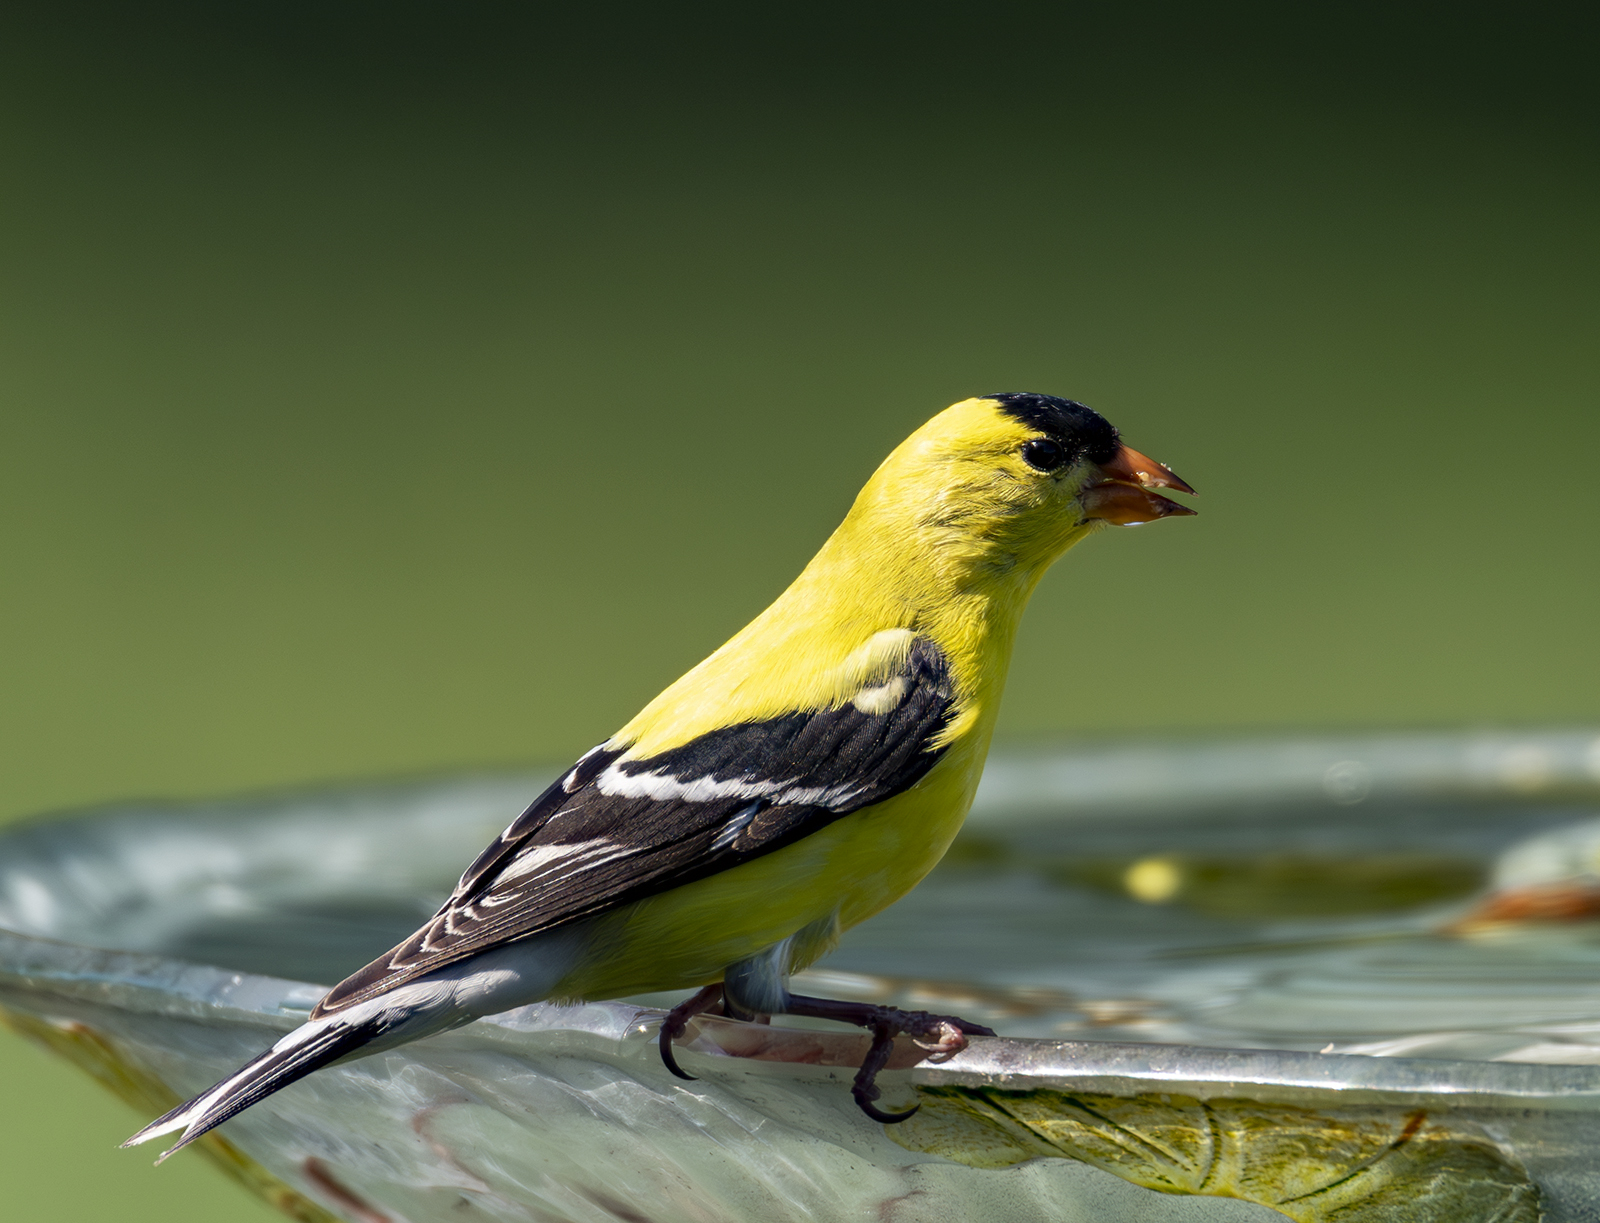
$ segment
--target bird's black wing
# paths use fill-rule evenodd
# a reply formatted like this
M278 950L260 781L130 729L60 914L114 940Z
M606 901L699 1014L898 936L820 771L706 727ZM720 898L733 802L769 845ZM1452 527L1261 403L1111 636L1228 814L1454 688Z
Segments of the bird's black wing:
M467 869L452 896L428 923L396 948L339 984L320 1002L316 1015L331 1014L494 946L602 913L741 864L801 839L843 816L902 792L920 781L943 751L933 743L952 717L953 695L948 662L930 638L917 637L902 668L841 706L724 727L650 758L620 762L621 751L597 747L540 797Z

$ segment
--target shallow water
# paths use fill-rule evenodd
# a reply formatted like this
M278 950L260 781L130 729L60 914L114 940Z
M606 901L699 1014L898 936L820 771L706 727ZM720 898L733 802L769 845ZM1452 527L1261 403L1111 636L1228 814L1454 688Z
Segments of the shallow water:
M941 1066L906 1042L883 1080L892 1101L923 1106L906 1126L880 1127L852 1108L844 1084L866 1050L860 1034L705 1019L679 1043L694 1084L667 1076L654 1047L655 998L572 1007L532 1006L307 1078L238 1117L199 1147L270 1200L346 1218L589 1217L595 1200L669 1219L852 1218L875 1211L930 1223L969 1218L1214 1221L1277 1218L1448 1223L1590 1219L1600 1195L1597 1067L1600 1045L1600 929L1568 902L1565 922L1504 921L1506 895L1600 895L1592 732L1493 741L1468 737L1128 748L994 761L967 831L942 866L907 899L853 931L799 982L811 992L957 1011L1019 1039L982 1040ZM0 928L0 1013L12 1027L72 1060L150 1116L207 1085L301 1020L323 987L410 932L447 891L455 874L542 783L523 777L457 780L176 808L127 808L41 822L0 836Z
M1009 1035L1182 1042L1211 1045L1572 1062L1600 1061L1600 923L1463 923L1503 860L1583 829L1600 804L1560 772L1558 743L1544 788L1489 783L1445 789L1418 781L1424 745L1399 752L1402 768L1370 751L1362 802L1305 789L1304 776L1328 776L1316 760L1279 769L1217 748L1198 767L1193 747L1150 758L1213 780L1200 801L1150 794L1162 766L1128 771L1122 790L1089 784L1105 753L1055 759L1067 781L1054 800L1019 796L1030 761L998 761L968 827L940 867L908 897L855 930L801 981L805 989L959 1009ZM130 810L37 825L7 835L0 876L0 924L19 931L297 980L330 984L409 934L447 893L459 868L541 784L538 778L504 778L228 804L189 811ZM309 863L302 847L316 837L325 852ZM1323 753L1359 752L1347 742Z

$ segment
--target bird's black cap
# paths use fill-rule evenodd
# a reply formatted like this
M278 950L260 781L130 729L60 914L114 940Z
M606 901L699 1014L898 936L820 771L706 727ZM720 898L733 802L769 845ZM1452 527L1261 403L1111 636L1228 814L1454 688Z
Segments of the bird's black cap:
M999 403L1006 414L1052 438L1065 448L1071 462L1083 456L1096 463L1106 462L1116 454L1120 446L1119 432L1107 420L1092 409L1079 402L1037 393L997 393L981 397Z

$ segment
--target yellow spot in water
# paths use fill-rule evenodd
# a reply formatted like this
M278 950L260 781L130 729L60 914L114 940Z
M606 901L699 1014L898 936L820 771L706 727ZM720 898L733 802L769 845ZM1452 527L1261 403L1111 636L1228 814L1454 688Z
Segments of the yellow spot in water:
M1183 880L1178 863L1170 857L1150 857L1138 861L1128 868L1123 879L1124 886L1129 895L1144 903L1157 904L1164 903L1176 897L1182 888Z

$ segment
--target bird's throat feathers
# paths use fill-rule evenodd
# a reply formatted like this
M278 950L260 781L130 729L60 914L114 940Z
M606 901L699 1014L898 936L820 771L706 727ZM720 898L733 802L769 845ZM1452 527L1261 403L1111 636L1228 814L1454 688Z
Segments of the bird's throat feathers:
M758 721L798 710L889 702L895 695L884 681L903 666L916 636L927 635L946 657L955 685L957 707L940 747L991 728L1018 623L1031 592L1050 563L1094 528L1062 505L1079 491L1073 472L1043 483L1020 466L1015 454L1034 431L998 409L993 400L973 398L940 413L893 451L865 485L844 521L790 587L748 626L666 690L609 741L632 758L650 757L733 721Z

